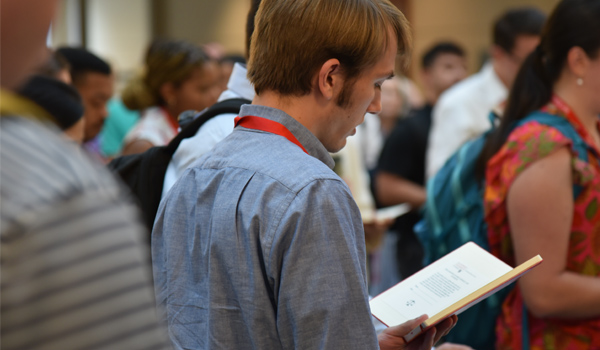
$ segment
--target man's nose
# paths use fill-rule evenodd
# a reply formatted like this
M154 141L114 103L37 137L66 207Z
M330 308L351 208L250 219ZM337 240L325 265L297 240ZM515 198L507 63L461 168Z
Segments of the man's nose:
M373 99L368 109L367 110L368 113L371 113L376 114L380 112L382 108L381 105L381 91L377 90Z

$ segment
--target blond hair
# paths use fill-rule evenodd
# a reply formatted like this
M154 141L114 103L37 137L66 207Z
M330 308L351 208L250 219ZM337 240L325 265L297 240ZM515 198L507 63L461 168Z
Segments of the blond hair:
M399 61L405 69L411 48L410 30L406 18L396 7L387 0L263 0L256 15L255 30L251 40L248 76L258 94L269 89L284 95L305 95L311 91L313 77L327 60L334 58L339 60L347 80L353 80L362 72L376 63L390 41L396 39L398 44ZM389 38L389 29L394 33L395 37Z

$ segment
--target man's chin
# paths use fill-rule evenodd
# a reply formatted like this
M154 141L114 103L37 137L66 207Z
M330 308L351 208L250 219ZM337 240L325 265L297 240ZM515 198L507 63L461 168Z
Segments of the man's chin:
M327 151L330 153L336 153L340 151L345 147L347 142L345 138L344 138L342 142L341 142L334 146L336 147L326 147Z
M92 140L96 138L100 133L102 129L102 126L100 127L85 133L84 143Z

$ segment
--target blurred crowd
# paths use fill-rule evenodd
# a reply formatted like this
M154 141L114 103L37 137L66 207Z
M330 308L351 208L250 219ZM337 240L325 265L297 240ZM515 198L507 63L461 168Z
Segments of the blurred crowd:
M410 53L410 34L406 20L387 0L356 0L375 13L383 30L364 42L383 42L383 52L360 64L358 49L362 27L323 22L317 13L326 10L359 18L366 9L337 9L334 1L297 1L251 1L245 53L226 53L218 43L197 44L181 40L157 39L149 43L139 69L121 91L115 91L115 72L107 60L83 47L46 47L42 44L57 1L2 0L1 192L2 344L5 349L116 349L309 348L314 349L380 348L499 349L600 349L600 126L600 7L597 0L562 0L549 16L534 7L511 8L491 23L489 56L476 74L468 75L468 55L461 43L442 39L411 55L419 68L413 73L386 70L398 66L398 53ZM418 229L431 210L432 188L470 141L481 140L474 176L487 250L513 267L539 253L546 261L511 287L499 305L495 325L485 340L452 336L453 317L417 342L405 344L403 337L423 320L388 329L369 315L367 297L379 294L422 269L431 253ZM153 187L136 191L120 169L123 159L147 159L158 149L172 148ZM285 23L300 21L292 13L303 13L301 29L313 33L313 27L345 40L356 35L355 49L341 52L340 43L301 37ZM405 204L407 213L391 218L378 217L380 209ZM387 75L365 83L366 77L381 66ZM143 205L150 191L157 198L151 213ZM235 98L235 110L211 113ZM258 117L284 126L264 126ZM150 176L151 164L136 176ZM473 325L465 334L481 332Z

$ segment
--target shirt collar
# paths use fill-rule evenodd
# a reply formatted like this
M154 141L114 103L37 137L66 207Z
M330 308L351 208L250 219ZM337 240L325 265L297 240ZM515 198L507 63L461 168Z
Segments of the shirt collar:
M249 100L253 100L255 96L255 92L253 86L247 78L247 70L245 66L239 63L235 63L227 85L227 90L220 95L219 100L220 101L227 99L236 98L243 98Z
M0 105L0 112L2 115L23 116L28 116L41 121L49 120L55 122L54 118L42 108L30 100L5 89L0 89L0 99L2 103Z
M492 62L487 62L482 69L482 72L488 82L489 82L491 90L496 92L500 95L505 96L508 94L508 90L502 82L494 70Z
M335 164L333 159L321 142L317 139L318 138L299 122L281 110L269 107L257 105L243 105L240 110L240 116L247 116L247 115L263 117L279 123L286 127L298 140L308 152L312 156L320 160L330 168L333 169Z

